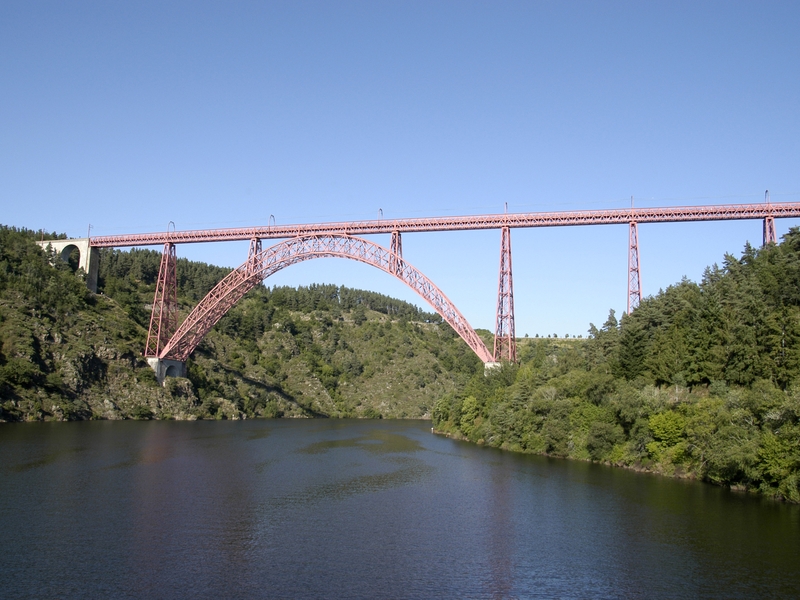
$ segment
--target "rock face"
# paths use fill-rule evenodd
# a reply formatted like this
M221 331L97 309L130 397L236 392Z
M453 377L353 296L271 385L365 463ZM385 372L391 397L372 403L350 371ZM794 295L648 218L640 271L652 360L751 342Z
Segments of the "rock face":
M203 414L198 398L190 381L183 379L164 387L159 386L150 368L136 352L144 337L144 330L135 324L112 299L94 296L92 303L80 310L53 318L37 312L27 298L14 294L12 290L4 290L0 302L0 421L37 420L116 419L170 418L181 419L195 419Z

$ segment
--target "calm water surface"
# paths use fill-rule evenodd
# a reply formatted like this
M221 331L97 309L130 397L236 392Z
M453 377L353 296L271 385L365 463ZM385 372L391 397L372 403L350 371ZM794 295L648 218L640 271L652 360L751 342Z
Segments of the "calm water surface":
M0 425L0 598L434 598L800 598L800 509L696 483L675 481L587 464L506 453L431 435L429 422L306 420L228 422L101 422Z

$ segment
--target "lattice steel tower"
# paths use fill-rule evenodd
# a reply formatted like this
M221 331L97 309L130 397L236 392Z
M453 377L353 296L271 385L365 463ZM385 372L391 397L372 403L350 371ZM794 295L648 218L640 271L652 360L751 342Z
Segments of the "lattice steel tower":
M507 225L501 228L501 245L497 311L494 347L494 360L498 362L504 360L516 363L516 341L515 337L512 262L511 252L510 229Z

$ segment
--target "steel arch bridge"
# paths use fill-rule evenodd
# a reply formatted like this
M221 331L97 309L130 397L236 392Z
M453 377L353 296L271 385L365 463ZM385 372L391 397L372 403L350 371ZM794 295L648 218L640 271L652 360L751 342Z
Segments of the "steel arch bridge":
M206 334L245 294L271 275L294 264L312 259L330 257L352 259L377 268L397 278L419 294L458 334L484 363L494 363L494 357L460 311L432 281L401 257L399 235L392 236L392 250L364 239L346 235L331 234L296 237L263 250L259 239L252 240L247 261L235 269L215 286L198 304L177 328L177 303L175 293L175 258L174 246L168 243L163 256L146 355L165 361L185 362Z
M96 271L97 248L163 245L162 260L152 310L145 355L161 381L167 375L185 372L185 361L209 329L248 291L275 272L297 262L322 257L343 257L372 265L398 278L420 294L465 341L484 363L497 365L501 360L516 362L516 347L510 234L512 228L528 228L622 224L629 228L628 261L628 314L636 309L643 297L640 269L638 223L657 223L763 219L763 245L776 243L775 218L800 218L800 202L771 203L768 190L762 203L651 208L634 208L632 197L630 209L502 214L405 219L380 219L366 221L276 225L271 214L268 226L222 229L178 231L174 229L159 233L131 234L38 242L41 246L84 243L82 253L88 256L88 272ZM489 351L462 315L440 290L418 270L402 259L402 233L498 229L501 233L500 263L493 353ZM182 324L178 324L176 244L229 241L251 240L248 260L228 276L203 299ZM392 234L389 250L354 235ZM289 240L262 251L261 239ZM86 283L94 291L90 278Z

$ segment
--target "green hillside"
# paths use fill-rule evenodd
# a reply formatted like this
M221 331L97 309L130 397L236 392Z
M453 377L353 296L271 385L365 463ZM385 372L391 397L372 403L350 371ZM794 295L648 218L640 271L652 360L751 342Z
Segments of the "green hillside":
M211 331L188 362L188 379L168 379L165 387L159 386L142 356L161 254L146 250L101 252L98 295L89 293L70 264L55 262L55 267L34 242L42 233L4 227L0 229L0 420L35 420L107 418L230 418L323 416L376 418L429 417L434 400L483 369L480 362L442 319L410 304L375 293L335 286L318 286L253 290ZM182 259L178 260L179 302L184 316L229 270Z
M740 259L727 255L722 266L708 268L700 284L685 280L643 301L638 309L618 322L612 311L602 328L590 327L588 340L524 340L519 366L509 365L488 377L474 376L467 384L438 400L432 416L437 429L477 442L518 451L589 460L676 476L691 477L800 502L800 231L793 229L780 244L757 250L747 246Z

